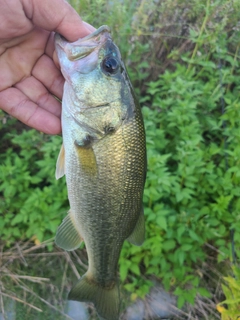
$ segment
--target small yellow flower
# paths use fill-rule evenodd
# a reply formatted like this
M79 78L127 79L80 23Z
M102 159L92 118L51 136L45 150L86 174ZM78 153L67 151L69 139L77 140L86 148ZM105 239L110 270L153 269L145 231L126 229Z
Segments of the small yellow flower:
M32 239L34 241L35 245L40 245L41 243L39 239L35 236L33 236Z
M218 304L216 307L217 311L221 313L225 312L226 310L224 307Z
M131 296L131 301L135 301L137 298L138 297L136 293L132 293Z

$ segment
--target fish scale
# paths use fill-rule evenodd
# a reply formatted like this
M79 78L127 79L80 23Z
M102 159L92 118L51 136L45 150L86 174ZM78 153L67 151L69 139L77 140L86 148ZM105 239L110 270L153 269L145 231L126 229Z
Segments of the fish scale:
M126 239L136 245L141 245L144 239L144 222L142 204L143 191L146 172L146 154L144 126L140 108L135 99L130 82L118 49L111 39L108 26L102 26L92 34L71 44L57 34L55 41L55 45L62 72L66 81L64 87L62 107L62 121L63 143L57 162L56 179L66 174L70 211L58 229L55 241L57 245L66 250L75 250L84 239L88 256L89 265L86 274L81 277L69 293L69 299L93 302L101 319L110 320L115 320L119 319L120 299L117 281L118 261L123 243Z

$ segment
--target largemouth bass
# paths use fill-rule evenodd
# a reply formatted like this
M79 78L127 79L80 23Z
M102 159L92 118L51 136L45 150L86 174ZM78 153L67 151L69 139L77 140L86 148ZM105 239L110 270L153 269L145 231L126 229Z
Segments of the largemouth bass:
M142 200L146 168L146 155L144 127L140 107L136 102L130 82L118 48L112 41L108 26L103 26L91 34L70 44L58 34L55 38L55 46L62 73L65 79L64 91L62 105L62 126L63 144L57 161L56 178L66 175L70 211L58 229L55 240L57 245L66 250L73 250L79 247L80 243L84 240L88 256L89 265L86 274L81 277L69 293L69 299L78 301L93 302L100 317L107 320L118 320L120 300L117 282L118 259L125 238L135 245L141 245L144 240L144 219L142 205Z

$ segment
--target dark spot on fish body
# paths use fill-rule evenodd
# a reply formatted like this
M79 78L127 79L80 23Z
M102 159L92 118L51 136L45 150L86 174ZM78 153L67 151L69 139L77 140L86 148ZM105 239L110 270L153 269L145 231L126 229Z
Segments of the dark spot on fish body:
M110 134L115 132L115 128L111 126L105 126L104 131L105 134Z
M84 147L86 148L89 147L87 148L91 147L93 140L94 142L94 137L90 136L91 135L86 135L82 141L76 140L74 141L76 142L74 142L77 147L82 147L82 148Z

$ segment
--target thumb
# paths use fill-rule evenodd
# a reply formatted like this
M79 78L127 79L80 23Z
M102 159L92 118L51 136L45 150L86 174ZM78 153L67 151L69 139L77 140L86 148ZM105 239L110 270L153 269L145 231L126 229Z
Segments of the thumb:
M25 14L35 25L49 31L54 31L59 33L65 37L69 41L76 41L77 39L85 36L92 32L90 29L93 28L89 25L84 23L76 11L64 0L21 0Z

